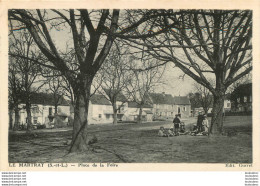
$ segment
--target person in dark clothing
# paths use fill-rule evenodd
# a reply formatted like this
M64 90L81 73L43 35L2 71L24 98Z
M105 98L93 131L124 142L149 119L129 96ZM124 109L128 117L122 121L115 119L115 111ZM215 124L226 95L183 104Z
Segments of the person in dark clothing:
M174 125L175 133L175 135L178 135L179 131L180 124L180 120L178 116L179 115L175 115L175 117L173 121Z
M204 117L200 111L199 113L197 122L197 126L198 132L202 132L202 126L203 128L202 123L204 119Z

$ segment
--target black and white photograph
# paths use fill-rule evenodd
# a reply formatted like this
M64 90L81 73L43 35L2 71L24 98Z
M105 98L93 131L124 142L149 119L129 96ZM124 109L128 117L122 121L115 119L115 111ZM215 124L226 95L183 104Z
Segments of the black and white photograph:
M8 163L110 163L112 167L119 163L169 163L226 164L230 163L253 164L253 92L253 77L252 73L253 63L253 11L248 9L8 9L8 125Z

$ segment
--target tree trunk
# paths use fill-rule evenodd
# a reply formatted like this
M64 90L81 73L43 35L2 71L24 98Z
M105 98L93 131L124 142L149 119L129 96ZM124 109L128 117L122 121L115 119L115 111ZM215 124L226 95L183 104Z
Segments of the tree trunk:
M58 107L57 103L56 105L55 103L55 115L57 115Z
M141 105L139 111L139 116L137 122L139 124L143 123L142 122L142 113L143 109Z
M207 115L208 113L208 108L204 107L203 109L205 114Z
M85 104L82 97L75 96L75 98L77 101L75 102L74 115L73 132L71 148L70 147L70 152L73 152L85 150L87 149L87 133L86 126L87 122L86 119L88 110L85 109Z
M9 130L12 130L13 128L13 117L12 119L13 111L11 110L9 110Z
M117 123L117 107L116 103L113 103L113 124L116 125Z
M88 117L89 104L92 79L85 79L84 83L80 83L79 89L77 93L76 91L78 90L74 90L74 98L75 102L74 115L73 132L73 136L71 146L69 152L75 152L84 151L88 149L87 135Z
M223 64L220 59L221 55L219 55L218 48L219 47L218 44L214 50L215 54L215 58L217 62L216 69L216 86L215 90L213 94L213 103L212 116L210 130L210 134L215 134L219 135L222 134L223 130L223 111L224 103L226 88L223 82L224 82L225 76L223 72L224 72L224 68Z
M223 130L223 115L224 99L224 95L220 95L218 96L214 96L213 108L212 113L212 117L210 130L210 134L222 134Z
M18 130L19 126L19 109L18 105L15 105L14 109L15 113L15 118L13 130Z
M29 102L27 100L26 104L26 108L27 118L27 131L30 131L32 128L32 122L31 111L31 107Z

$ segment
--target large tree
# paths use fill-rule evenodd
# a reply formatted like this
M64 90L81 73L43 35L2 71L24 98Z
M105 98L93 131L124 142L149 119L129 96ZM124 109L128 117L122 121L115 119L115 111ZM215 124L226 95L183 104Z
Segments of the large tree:
M51 93L51 94L53 98L54 111L55 115L58 113L58 107L62 102L63 98L66 93L67 96L67 89L65 89L63 88L65 83L64 78L61 76L60 76L59 72L53 70L47 69L46 70L43 75L43 76L45 79L47 86L48 92ZM47 73L48 73L48 75L44 75Z
M223 126L223 119L222 115L225 95L227 88L242 77L249 73L252 69L252 11L246 10L181 10L178 13L163 17L156 24L166 27L170 25L174 22L178 24L165 33L151 38L136 40L135 41L125 38L129 44L141 51L145 47L147 52L152 56L161 60L161 64L171 62L192 78L197 82L205 87L211 92L214 97L210 133L218 134L222 132ZM208 79L213 79L215 83L213 86ZM174 10L167 10L170 11L174 12Z
M9 26L13 31L15 24L21 26L17 29L25 28L29 31L35 42L40 50L49 61L44 63L35 60L35 62L47 67L60 71L63 76L67 79L73 90L75 106L74 113L73 139L70 151L78 151L87 149L87 119L90 95L92 82L94 77L106 58L115 39L119 36L141 38L147 38L164 32L167 28L156 28L154 33L148 33L143 26L148 20L155 19L164 15L164 11L148 10L124 10L120 15L120 10L87 10L83 9L77 10L28 10L18 9L9 11L9 20L13 23ZM62 30L72 35L64 35L61 39L66 41L66 38L72 42L72 48L75 54L75 61L69 61L64 58L64 54L55 37L58 37ZM145 31L140 35L135 35L135 30L141 28ZM80 103L84 103L84 111L80 112ZM78 68L71 70L72 63Z
M209 108L212 106L213 101L213 97L210 91L204 86L200 84L196 83L195 82L194 87L196 92L194 96L194 97L196 100L200 105L203 109L205 114L209 114L208 113Z
M9 61L8 76L8 97L9 115L9 129L17 130L19 126L18 127L19 121L19 104L21 103L21 99L22 87L21 82L18 77L18 72L17 74L16 66L17 62L13 62L13 60L18 60L14 58L9 58L10 62ZM15 116L14 122L13 120L13 111Z
M126 52L123 52L122 47L117 44L115 44L111 50L110 53L105 61L105 62L101 68L98 72L96 78L96 84L101 86L99 92L105 96L110 102L112 104L113 110L113 124L117 124L118 117L117 114L125 104L128 100L125 93L129 84L129 82L132 77L132 73L128 69L128 56Z
M26 31L22 31L20 35L16 36L13 34L10 35L10 41L9 51L13 54L10 58L9 63L9 93L13 101L15 113L15 125L14 129L16 130L19 117L19 110L18 106L21 102L25 104L25 108L27 115L27 130L30 131L32 123L31 110L31 97L32 93L37 92L45 84L39 79L41 70L41 66L28 59L30 58L36 61L40 54L33 50L33 38Z
M133 73L132 78L131 78L127 87L129 96L137 105L139 113L137 121L138 125L142 123L142 117L143 109L145 105L152 105L152 101L150 97L150 93L154 92L155 88L160 84L161 84L161 79L164 72L164 68L163 67L155 66L154 68L154 64L157 64L156 60L153 60L153 62L149 61L143 61L145 60L140 61L139 58L134 58L132 59L131 66L131 70ZM139 69L144 68L141 70ZM143 59L142 56L141 59Z

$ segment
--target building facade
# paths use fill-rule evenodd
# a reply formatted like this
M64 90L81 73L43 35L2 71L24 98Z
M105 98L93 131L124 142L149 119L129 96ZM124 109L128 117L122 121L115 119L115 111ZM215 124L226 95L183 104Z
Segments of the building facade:
M128 106L127 110L125 114L125 118L123 118L127 121L137 121L139 117L140 107L136 102L130 101L129 103L128 101ZM153 119L153 106L148 104L146 104L142 106L142 121L147 122L152 121Z
M100 95L96 94L91 96L89 106L89 111L88 115L89 123L92 124L99 124L112 123L113 121L113 109L112 105L104 95ZM118 109L117 114L117 119L118 121L125 120L125 112L127 111L128 103L123 100L119 99L116 103Z
M177 112L177 108L175 104L174 106L174 101L172 95L168 94L164 94L166 93L164 92L160 93L151 93L150 96L151 100L153 104L153 114L155 119L166 119L173 118Z
M248 84L243 84L237 87L231 94L231 111L234 112L251 112L252 110L252 83L246 83Z
M188 97L182 96L177 96L173 97L173 96L169 94L165 94L164 92L162 93L151 93L150 96L153 103L153 110L154 118L163 119L172 119L176 114L180 114L182 118L183 117L190 117L191 113L191 105Z
M189 117L191 116L191 104L189 98L185 96L175 96L173 99L174 104L176 108L178 114L180 114L182 118Z
M38 125L46 125L47 128L53 127L55 119L55 116L59 116L59 118L63 121L66 126L68 122L68 118L70 115L70 107L69 102L62 97L58 100L57 107L57 113L55 113L55 102L54 97L52 94L42 93L33 93L30 98L31 102L31 121L32 125L36 127ZM25 127L27 126L28 120L27 113L25 107L25 102L24 104L22 100L22 103L18 105L19 109L18 125L21 125ZM10 112L12 113L12 126L14 126L15 119L15 115L14 112Z

